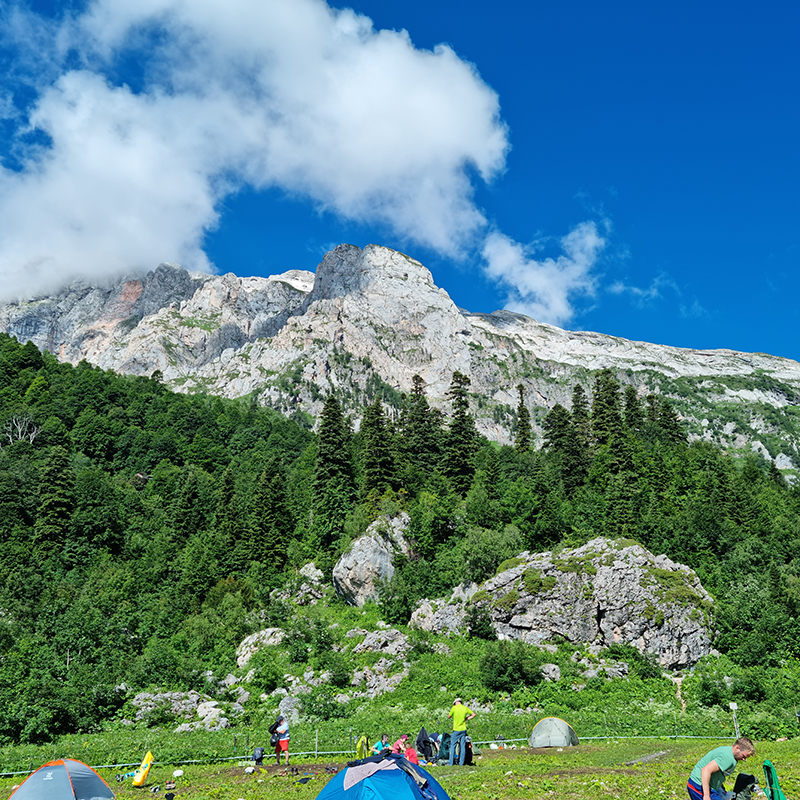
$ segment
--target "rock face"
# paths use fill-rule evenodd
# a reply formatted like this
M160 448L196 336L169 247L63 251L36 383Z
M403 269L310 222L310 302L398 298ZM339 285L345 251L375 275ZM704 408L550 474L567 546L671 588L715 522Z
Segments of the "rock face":
M202 390L234 398L252 393L263 403L289 414L299 409L318 417L325 394L334 389L344 405L359 413L367 385L387 385L398 393L410 391L415 373L424 378L431 403L447 409L445 394L455 369L471 377L471 391L484 399L472 408L480 431L496 441L509 442L520 382L526 388L535 427L555 402L569 407L572 385L579 381L588 389L594 370L608 367L642 393L663 394L676 402L693 435L734 449L757 450L785 470L800 464L799 442L786 408L800 403L800 363L786 359L724 350L701 351L634 342L590 332L568 332L512 312L472 313L457 308L445 291L435 286L429 271L414 259L383 247L340 245L326 255L315 273L294 270L265 279L190 273L175 265L163 264L146 276L101 288L76 283L57 295L0 306L0 329L75 364L85 358L89 363L127 373L149 376L158 369L169 386L180 391ZM718 416L721 403L728 419Z
M410 625L423 630L450 635L462 632L466 624L466 608L470 599L480 588L477 584L471 583L460 587L456 587L450 597L437 600L424 599L419 602L410 619Z
M245 638L239 645L236 651L237 663L240 668L246 667L250 659L261 647L268 646L277 645L281 643L285 637L285 633L282 629L272 627L257 632Z
M390 580L394 573L393 560L396 554L408 555L411 547L403 534L409 523L409 516L403 513L391 519L381 518L372 523L368 528L366 534L353 542L350 550L341 557L333 569L333 580L335 591L351 605L363 606L368 600L378 600L378 585L380 581Z
M693 570L661 555L656 557L639 545L627 540L614 541L598 538L577 549L557 553L521 554L512 566L485 583L471 596L471 601L487 608L499 637L537 644L558 640L604 647L616 643L633 645L641 651L655 654L663 668L676 669L691 666L710 651L714 604ZM444 601L422 601L412 619L412 624L439 632L452 631L465 618L466 606Z

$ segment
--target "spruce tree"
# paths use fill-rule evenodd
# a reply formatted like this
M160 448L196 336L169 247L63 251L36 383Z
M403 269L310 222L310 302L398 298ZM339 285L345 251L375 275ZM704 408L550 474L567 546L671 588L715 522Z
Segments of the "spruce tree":
M620 434L622 430L622 420L620 408L620 386L610 369L603 369L597 372L593 389L591 419L592 435L597 446L601 447L608 444L613 437Z
M419 375L414 375L411 395L406 398L395 431L396 462L399 475L399 482L414 495L422 489L440 464L442 457L444 437L441 412L429 406L425 393L425 383Z
M687 443L687 435L681 424L676 411L670 403L662 398L658 404L657 419L657 424L661 431L662 437L667 441L673 444Z
M581 384L576 384L573 388L572 397L571 420L576 433L578 444L584 453L584 458L588 462L591 444L591 425L589 405L585 390Z
M463 496L468 491L475 471L474 458L478 448L478 436L474 421L469 412L469 403L467 393L470 383L470 379L457 370L453 375L447 395L452 404L453 412L447 434L445 456L445 473L451 480L454 490Z
M55 446L51 450L43 466L39 488L39 500L34 527L34 540L36 548L40 553L58 550L65 544L70 526L70 517L75 507L75 475L71 465L68 452L62 446Z
M356 497L356 491L350 445L350 430L337 398L330 394L325 402L321 416L318 435L318 446L315 467L313 501L313 516L311 530L310 555L320 557L319 563L327 569L332 566L333 550L343 532L345 519Z
M360 455L361 461L361 496L366 497L372 492L382 493L396 484L396 479L390 432L383 410L380 398L376 397L372 404L365 409L360 429L361 447Z
M525 390L523 385L519 384L517 388L519 395L519 400L517 410L517 430L515 442L515 447L518 452L526 452L530 450L532 439L531 417L530 412L525 404Z
M625 427L632 433L636 434L641 433L644 423L644 412L636 390L632 385L627 385L624 391L624 415Z
M294 528L294 524L289 508L284 478L276 460L272 458L258 478L251 504L250 528L254 559L262 562L270 573L275 575L281 572L286 562L287 548Z

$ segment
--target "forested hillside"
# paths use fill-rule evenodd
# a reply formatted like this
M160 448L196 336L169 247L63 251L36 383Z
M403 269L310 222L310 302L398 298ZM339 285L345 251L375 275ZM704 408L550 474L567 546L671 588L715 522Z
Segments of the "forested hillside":
M719 649L741 664L762 668L798 654L798 571L794 556L800 544L800 492L787 486L779 471L753 457L735 461L709 443L688 443L674 410L657 397L639 398L631 387L624 394L609 371L598 372L591 387L574 386L570 411L557 405L546 418L547 445L540 451L530 450L530 414L520 389L515 446L498 446L478 437L470 412L470 380L456 371L452 378L449 417L429 407L421 379L395 419L387 418L377 394L354 434L335 396L328 397L315 434L307 417L291 420L251 402L170 393L157 379L120 376L83 363L73 368L28 344L0 334L0 741L45 741L62 732L95 730L114 718L127 697L118 687L202 688L206 669L222 675L235 667L235 645L265 624L292 627L293 609L268 597L311 559L328 575L339 553L378 516L407 510L416 551L384 589L379 611L388 622L406 623L418 598L440 596L462 580L483 580L517 552L580 544L596 536L627 537L694 568L718 603Z

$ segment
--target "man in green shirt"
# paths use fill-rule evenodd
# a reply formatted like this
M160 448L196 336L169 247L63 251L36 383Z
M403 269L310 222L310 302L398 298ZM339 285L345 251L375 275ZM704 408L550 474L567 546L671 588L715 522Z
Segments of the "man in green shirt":
M687 784L687 789L691 800L725 800L726 792L723 784L726 777L734 772L737 762L745 760L754 754L754 745L748 737L742 737L737 739L733 746L726 746L715 748L698 761L692 771Z
M466 752L466 721L472 719L476 716L474 711L463 705L461 698L457 697L448 715L453 719L453 730L450 741L449 766L454 765L454 757L457 743L459 747L459 765L463 765L465 760Z

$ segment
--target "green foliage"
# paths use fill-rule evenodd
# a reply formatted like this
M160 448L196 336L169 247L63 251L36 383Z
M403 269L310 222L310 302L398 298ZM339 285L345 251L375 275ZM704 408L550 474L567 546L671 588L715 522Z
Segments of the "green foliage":
M481 676L488 689L495 691L511 692L519 688L532 686L542 682L541 666L543 659L540 651L519 641L501 641L487 644L480 667Z

